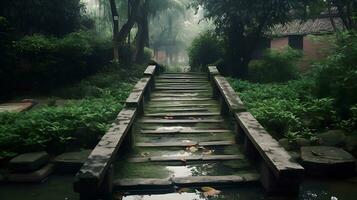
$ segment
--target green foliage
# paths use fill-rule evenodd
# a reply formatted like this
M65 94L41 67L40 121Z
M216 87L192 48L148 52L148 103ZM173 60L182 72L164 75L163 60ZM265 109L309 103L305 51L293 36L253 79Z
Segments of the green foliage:
M254 82L266 83L273 82L285 82L297 78L298 76L297 68L296 63L301 56L301 54L299 51L291 49L292 48L288 48L283 50L267 50L264 54L261 60L250 63L248 75L250 80Z
M246 78L248 70L248 65L251 59L251 55L256 49L259 43L261 43L265 33L276 24L284 24L290 21L295 16L291 13L299 13L299 11L306 11L306 5L314 1L296 0L282 0L278 1L272 0L257 0L253 1L249 0L227 0L223 1L211 0L193 0L192 5L198 9L202 8L205 9L205 18L213 21L216 27L216 31L220 34L225 41L225 47L226 53L225 60L226 66L234 77Z
M207 66L207 65L212 64L218 60L223 56L223 48L221 42L216 35L211 32L205 32L194 39L191 45L188 50L188 54L190 62L191 69L195 71L204 71Z
M53 93L55 96L49 104L24 113L0 113L0 156L10 157L23 152L42 150L46 150L52 153L57 153L62 152L69 148L85 148L92 147L97 143L100 136L105 133L111 122L123 107L123 102L127 97L134 84L141 75L143 70L143 66L132 66L133 70L123 70L122 67L112 64L103 71L95 75L90 77L71 87L65 87ZM56 106L53 102L58 96L64 98L82 98L84 99L69 102L62 106Z
M6 0L4 1L0 1L0 15L6 17L15 28L19 32L23 34L29 34L38 33L54 35L64 35L70 32L75 31L80 28L81 19L83 15L83 6L80 0L54 0L50 1L44 0L16 0L12 1Z
M235 79L229 79L232 86L239 94L239 95L252 113L265 128L271 133L279 137L283 136L292 138L303 137L309 139L314 139L313 133L337 125L337 119L333 99L327 98L318 99L312 96L313 81L305 78L301 80L290 81L285 84L260 84L252 83Z
M111 54L111 45L110 40L104 39L99 39L91 32L74 32L62 38L50 37L40 35L26 36L20 40L13 43L12 47L15 52L15 57L12 69L5 75L10 78L6 86L17 90L38 90L42 91L50 89L57 86L72 82L97 71L105 64L110 60Z
M316 66L319 69L317 73L316 83L317 91L318 96L323 97L330 97L336 99L336 104L338 111L339 115L344 119L348 119L352 115L351 110L351 106L357 103L357 34L354 32L349 33L347 32L338 35L338 40L337 42L338 46L330 57L321 63Z

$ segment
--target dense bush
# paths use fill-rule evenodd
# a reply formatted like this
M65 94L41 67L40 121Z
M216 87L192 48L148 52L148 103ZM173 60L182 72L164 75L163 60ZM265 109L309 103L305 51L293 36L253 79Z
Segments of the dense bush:
M53 95L63 98L83 98L85 99L73 101L63 106L57 106L54 104L46 105L24 113L0 113L0 157L10 157L22 152L42 150L46 150L52 153L57 153L73 149L93 147L96 143L98 139L106 130L112 121L123 106L122 102L124 101L132 89L133 85L141 75L143 70L143 66L134 66L131 68L136 70L123 70L122 67L113 64L100 73L83 80L79 83L73 86L60 89L56 91ZM95 90L100 92L93 92Z
M5 87L11 88L17 91L23 90L24 91L42 91L80 79L85 76L97 71L102 66L109 62L111 55L111 45L110 40L100 39L90 32L74 32L62 38L48 37L41 35L26 36L20 40L14 42L11 49L16 53L12 58L11 68L1 76L7 77L8 81Z
M264 83L277 82L285 82L294 79L298 76L296 63L301 56L301 54L299 51L288 48L282 50L266 50L261 60L251 61L249 68L248 75L250 80L256 82Z
M0 16L5 16L16 29L16 31L22 34L30 34L37 33L55 35L60 36L75 31L80 28L83 14L83 5L80 0L54 0L50 1L46 0L2 0L0 3Z
M222 43L215 34L214 34L210 32L205 32L194 39L191 45L188 50L188 54L190 62L191 69L195 71L203 71L207 65L215 63L217 61L223 57L223 50Z
M229 79L234 89L238 92L240 96L254 116L258 119L267 130L279 138L283 136L291 138L303 137L309 139L314 139L313 133L332 127L337 126L337 121L336 112L333 106L334 102L333 99L327 98L318 99L312 96L313 80L305 79L287 82L286 84L262 84L252 83L235 79Z
M357 33L354 32L350 33L343 33L339 34L337 42L338 46L335 50L333 54L327 59L321 63L316 66L319 70L317 73L316 83L318 96L323 97L331 97L336 99L336 106L338 110L339 115L344 119L350 118L352 114L351 107L357 103Z

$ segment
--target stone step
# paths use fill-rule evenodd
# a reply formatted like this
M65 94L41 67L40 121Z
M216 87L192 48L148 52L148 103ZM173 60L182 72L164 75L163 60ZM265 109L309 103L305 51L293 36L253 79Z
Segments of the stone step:
M149 108L148 112L150 113L167 112L187 112L204 111L209 111L209 108L195 108L191 107L193 108L172 108L160 109L150 110Z
M149 105L148 108L162 108L179 107L192 107L205 108L214 106L218 106L217 104L211 103L202 103L204 104L196 103L176 103L174 104L161 104Z
M184 113L162 113L146 114L143 116L148 117L185 117L202 116L220 116L220 113L206 113L190 112L186 112Z
M155 79L155 82L158 83L208 83L208 81L206 80L198 80L196 79L197 80L192 79L194 80L190 79L192 80L178 79Z
M218 187L234 185L248 183L254 183L259 181L260 177L259 173L245 173L237 175L215 176L199 176L181 177L177 177L162 179L145 179L141 178L133 179L122 179L114 180L113 184L114 190L133 190L164 189L168 189L172 188L173 191L175 187L191 187L208 186L213 187L218 186Z
M9 164L10 168L12 171L21 172L29 172L34 171L39 169L48 163L49 159L49 155L44 151L40 151L42 152L37 152L25 153L18 156L10 160Z
M184 124L207 123L220 123L225 121L222 119L191 119L193 120L187 119L175 119L171 120L165 119L143 119L139 121L144 124L180 124L180 123Z
M52 164L48 164L43 167L37 170L32 172L20 173L13 173L9 174L8 180L11 182L40 182L44 180L46 178L52 173L54 169L54 165Z
M191 93L154 93L150 96L153 98L158 97L191 97L212 98L212 95L210 94Z
M219 161L236 160L240 160L244 159L244 156L240 155L193 155L191 156L156 156L146 157L142 157L128 158L129 162L134 162L138 163L143 162L183 162L202 161Z
M206 80L206 82L208 78L203 76L159 76L158 80L159 79L183 79L188 80L193 79Z
M165 90L161 90L154 92L157 93L155 92L166 93L181 93L179 94L184 93L207 93L211 91L208 89L200 89L194 90L190 89L180 90L171 89L167 89Z
M181 147L196 146L194 145L201 146L227 146L236 144L236 142L234 141L213 141L205 142L189 141L183 142L177 141L179 142L165 142L147 143L136 143L136 146L141 147Z
M159 87L155 87L155 90L185 90L183 91L187 90L196 91L204 90L208 87L196 86L197 87L193 86L180 86L182 87L176 86L161 86Z
M213 99L211 98L207 98L191 97L156 97L151 99L152 102L159 102L163 101L161 102L171 101L169 102L176 101L174 102L181 101L208 101Z
M141 130L141 133L144 134L193 134L210 133L229 133L232 131L228 130L222 130L224 129L218 130L204 130L182 129L176 129L171 130Z

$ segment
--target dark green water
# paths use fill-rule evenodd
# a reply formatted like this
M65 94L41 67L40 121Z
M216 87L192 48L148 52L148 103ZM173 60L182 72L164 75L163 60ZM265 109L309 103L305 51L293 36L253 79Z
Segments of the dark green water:
M12 184L0 185L0 200L77 200L79 199L77 194L73 192L72 187L73 176L62 176L56 175L49 178L49 179L40 184ZM300 195L294 199L302 200L357 200L357 177L348 179L340 180L322 180L306 179L301 186ZM149 195L130 195L122 197L117 194L114 195L115 199L130 200L237 200L276 199L274 198L268 198L264 196L262 188L258 186L253 187L246 187L230 189L224 189L221 194L213 197L205 197L199 190L193 190L187 193L177 194L179 193Z

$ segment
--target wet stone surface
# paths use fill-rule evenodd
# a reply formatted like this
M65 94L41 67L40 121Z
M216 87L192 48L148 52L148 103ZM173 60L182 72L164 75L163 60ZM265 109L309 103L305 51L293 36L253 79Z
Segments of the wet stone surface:
M133 129L133 150L125 155L126 159L115 162L115 179L119 181L122 179L141 180L151 183L152 179L163 179L190 177L200 177L199 180L210 180L208 176L224 176L220 179L225 180L224 177L235 176L246 173L254 174L258 173L253 165L244 156L239 145L235 143L236 138L230 121L228 121L220 115L220 103L212 98L211 88L205 75L165 75L165 74L156 78L157 83L156 88L151 95L151 101L146 104L143 116L137 120Z

